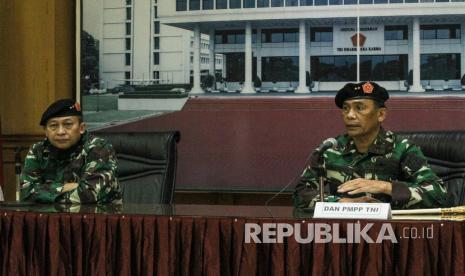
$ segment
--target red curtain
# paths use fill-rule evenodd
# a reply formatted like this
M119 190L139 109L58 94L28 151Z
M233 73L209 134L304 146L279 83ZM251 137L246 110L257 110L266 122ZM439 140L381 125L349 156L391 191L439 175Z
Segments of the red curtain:
M2 275L218 275L230 276L243 275L249 276L258 275L465 275L465 223L437 221L429 222L391 221L395 234L400 235L413 225L418 228L434 225L433 239L401 239L396 243L385 241L381 243L368 243L363 240L359 243L318 243L300 244L290 238L283 243L244 243L244 223L253 222L261 224L274 222L305 223L295 219L266 219L179 217L140 215L62 214L18 212L2 210L0 214L0 269ZM368 234L374 239L383 222L361 221L361 226L371 223L375 224ZM323 221L329 223L341 223L341 233L346 232L345 226L348 221Z

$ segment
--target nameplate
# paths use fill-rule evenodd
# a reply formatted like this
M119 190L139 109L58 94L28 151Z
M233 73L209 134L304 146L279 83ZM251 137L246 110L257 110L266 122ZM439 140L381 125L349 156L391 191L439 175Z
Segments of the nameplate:
M317 202L315 206L314 214L313 218L324 218L347 219L376 219L383 220L391 218L391 208L389 203L349 203L327 202Z

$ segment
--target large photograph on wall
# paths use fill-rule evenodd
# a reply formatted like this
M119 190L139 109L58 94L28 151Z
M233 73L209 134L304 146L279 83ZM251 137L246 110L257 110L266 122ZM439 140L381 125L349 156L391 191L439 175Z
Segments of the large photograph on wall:
M465 4L459 0L209 0L81 0L81 99L85 119L91 130L119 130L131 132L177 130L181 131L177 188L184 189L235 191L277 191L299 174L307 156L322 140L345 132L339 110L334 103L334 94L348 82L373 81L386 88L392 96L388 104L390 115L384 126L395 131L432 130L453 130L462 128L465 84Z

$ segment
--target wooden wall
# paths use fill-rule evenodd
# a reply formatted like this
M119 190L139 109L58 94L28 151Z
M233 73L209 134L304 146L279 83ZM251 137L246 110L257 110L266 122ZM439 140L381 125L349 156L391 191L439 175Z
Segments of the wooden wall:
M3 141L3 149L4 189L7 199L14 199L14 177L12 159L12 149L18 145L27 146L42 137L43 132L39 124L40 117L45 108L56 99L75 96L75 20L76 2L72 0L0 0L0 36L2 40L0 44L0 113L1 127L0 136Z

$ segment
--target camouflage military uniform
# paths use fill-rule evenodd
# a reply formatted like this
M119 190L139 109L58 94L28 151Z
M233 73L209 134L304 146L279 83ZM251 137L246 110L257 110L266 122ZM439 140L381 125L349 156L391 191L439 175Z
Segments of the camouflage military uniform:
M440 206L444 205L446 192L441 179L432 171L420 149L406 140L400 141L393 132L381 130L377 137L366 153L357 152L354 142L349 136L343 135L336 138L338 145L338 149L328 149L323 156L323 166L325 185L325 201L337 201L342 197L354 197L365 196L359 194L355 196L346 194L342 195L337 193L337 187L341 184L356 178L387 181L392 183L392 196L384 194L375 194L371 196L383 202L389 202L393 208L424 208ZM314 166L309 166L303 173L294 193L294 204L298 207L313 207L315 202L319 201L319 182Z
M81 140L74 146L67 150L58 150L46 139L33 145L26 156L25 163L21 176L21 199L24 200L46 203L56 202L65 203L120 203L122 197L119 184L116 175L117 162L115 153L111 145L101 138L93 137L86 132L81 136ZM61 191L64 184L74 182L79 184L77 189L62 194Z

